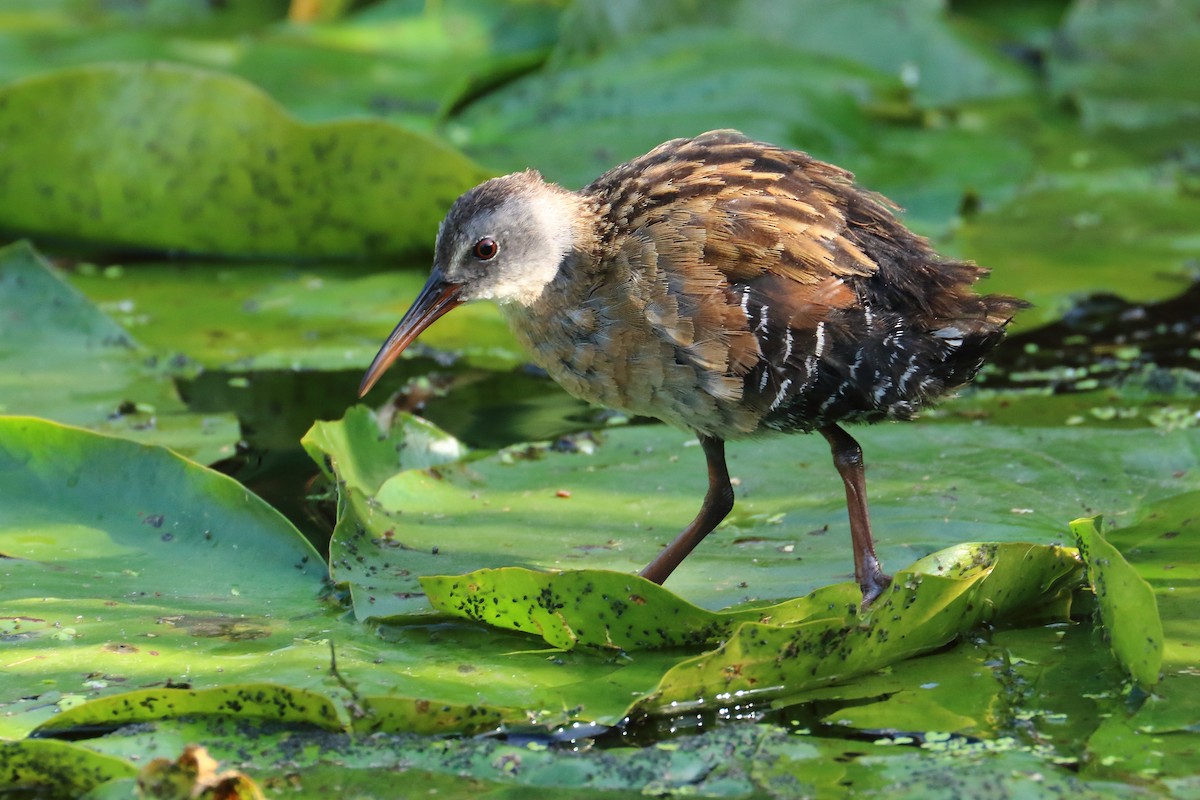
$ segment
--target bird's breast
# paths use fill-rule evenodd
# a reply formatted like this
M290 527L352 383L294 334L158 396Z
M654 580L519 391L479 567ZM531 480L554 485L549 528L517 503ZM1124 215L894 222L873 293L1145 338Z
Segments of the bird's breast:
M634 414L653 417L682 428L728 437L746 435L758 427L757 415L741 402L743 379L729 373L729 337L708 329L704 319L695 313L688 298L644 285L645 281L618 279L596 282L574 296L556 296L567 293L549 291L533 306L505 305L504 310L514 335L541 367L570 394L590 402Z

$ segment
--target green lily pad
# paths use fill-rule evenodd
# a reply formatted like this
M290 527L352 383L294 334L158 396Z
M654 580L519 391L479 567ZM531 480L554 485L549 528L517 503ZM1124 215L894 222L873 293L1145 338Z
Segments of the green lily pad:
M459 575L480 569L513 566L558 570L603 569L635 573L694 515L704 491L703 457L688 435L660 425L607 430L597 446L561 453L545 447L520 448L435 467L400 471L371 492L370 486L345 485L340 501L341 513L330 548L333 578L349 585L359 618L382 618L428 610L420 575ZM1111 431L1102 441L1086 430L917 424L862 428L877 541L884 564L901 565L965 540L1059 542L1066 534L1064 520L1100 510L1116 519L1134 512L1140 503L1189 490L1188 470L1197 471L1195 440L1200 431L1181 430L1165 437L1152 430ZM730 473L740 480L739 500L727 522L705 540L668 581L667 588L702 608L715 609L755 600L761 603L800 595L849 576L850 552L842 488L823 442L794 435L729 446ZM354 474L349 450L329 452L342 474ZM1121 465L1114 475L1111 454L1120 453ZM914 459L929 466L914 473Z
M715 612L692 605L658 585L634 575L602 571L537 572L516 568L482 570L462 576L425 576L420 582L432 606L439 611L503 628L540 635L550 646L569 649L581 644L625 650L717 644L742 622L750 621L773 625L792 625L815 619L830 618L845 622L855 617L862 593L854 583L836 584L781 604Z
M582 186L613 165L640 154L667 139L721 127L738 127L752 137L778 142L803 142L806 150L827 154L857 147L869 140L870 126L862 105L895 89L894 83L868 68L805 53L784 43L769 42L741 31L709 28L677 30L621 43L592 60L526 76L468 105L448 129L453 140L480 161L511 171L533 166L572 189Z
M902 81L920 106L946 106L966 100L1027 92L1031 83L1013 62L974 44L950 19L943 0L923 0L885 9L872 0L850 0L832 5L816 0L769 4L754 1L728 2L724 0L656 2L651 8L632 0L576 2L564 17L563 36L556 57L570 62L612 48L613 44L637 39L651 33L672 29L718 29L749 33L769 42L782 42L801 51L831 59L854 61Z
M1136 524L1107 531L1105 538L1152 589L1162 630L1161 679L1135 713L1123 708L1104 722L1087 743L1091 758L1105 774L1137 773L1185 778L1200 771L1197 743L1200 738L1200 679L1197 675L1197 635L1195 623L1200 605L1200 562L1195 553L1195 534L1200 520L1194 512L1200 503L1200 493L1191 492L1150 508ZM1125 624L1135 626L1131 639L1154 623L1139 617Z
M28 791L33 796L62 797L80 797L97 786L136 775L138 769L125 759L96 752L92 749L67 742L43 740L0 741L0 785L8 791Z
M204 0L116 5L93 0L53 4L46 0L18 14L0 14L0 83L52 69L108 61L166 61L228 72L256 84L301 119L315 121L365 115L384 117L418 131L432 132L440 115L460 99L510 74L531 69L544 60L556 37L559 8L555 2L498 3L487 0L449 0L434 5L391 2L368 4L335 20L293 25L286 20L287 2L224 2L218 6Z
M891 587L858 619L825 618L781 625L759 622L745 622L718 649L679 664L664 676L657 690L634 706L634 713L717 703L733 698L770 697L788 691L802 691L874 671L886 665L941 646L984 622L1015 622L1031 612L1042 618L1046 613L1069 619L1070 599L1082 574L1073 550L1014 544L959 547L953 553L937 554L895 575ZM936 563L936 572L924 572Z
M118 725L174 718L209 715L311 725L334 730L346 727L340 719L337 708L327 696L283 686L261 683L222 686L199 690L173 688L136 690L94 700L66 709L39 726L34 733L43 735L100 725Z
M1145 689L1151 689L1158 681L1163 658L1163 630L1153 590L1132 568L1115 547L1108 543L1100 532L1095 518L1075 520L1071 525L1088 572L1088 579L1098 599L1100 619L1109 636L1113 653L1137 684Z
M1058 318L1076 295L1119 288L1130 301L1158 300L1179 293L1200 251L1194 221L1200 214L1200 198L1159 167L1137 166L1104 167L1093 165L1092 159L1109 159L1110 148L1081 140L1077 151L1080 167L1047 173L1006 203L970 219L962 225L960 249L993 271L986 285L988 291L1015 293L1036 304L1016 317L1019 325L1028 326ZM1137 270L1138 280L1130 280L1131 270Z
M365 7L333 23L279 28L247 45L231 71L263 87L285 106L304 119L324 119L370 112L415 129L432 131L442 114L477 91L514 74L535 68L546 58L557 37L560 5L552 0L513 3L488 0L450 0L436 4L380 3Z
M437 735L450 732L471 735L498 730L507 723L518 723L529 719L522 709L508 709L398 697L393 695L362 697L358 708L362 716L355 721L355 730L363 733L388 732L400 732Z
M873 2L790 4L676 2L657 4L576 4L566 14L563 42L548 68L510 84L466 107L448 129L454 140L484 162L509 171L533 167L571 188L582 186L607 169L670 138L731 126L755 138L796 147L854 170L863 185L886 194L908 210L907 221L926 233L946 234L969 195L975 202L1002 203L1031 171L1032 156L1011 116L1028 117L1027 102L991 108L998 100L1026 90L1027 82L1012 65L978 51L946 24L940 2L926 2L882 15ZM953 114L923 116L920 106L968 102L974 104Z
M375 413L362 405L347 409L346 415L339 422L317 421L302 440L302 444L328 478L338 480L372 495L398 471L404 469L423 469L459 460L467 453L465 447L454 438L419 417L403 415L400 423L383 430Z
M231 455L240 436L236 419L227 413L191 414L177 395L169 366L139 344L125 330L61 279L54 269L26 242L0 248L0 414L33 414L145 442L164 444L205 463Z
M225 672L222 683L259 679L272 669L255 661L296 649L295 640L307 626L293 620L311 612L325 571L311 545L279 514L231 479L190 462L168 450L31 418L0 417L0 565L0 601L5 654L0 730L22 729L83 700L153 683L199 683ZM214 663L209 656L225 652L239 655L244 663Z
M250 83L217 73L164 63L88 65L29 78L0 87L0 135L7 143L0 157L0 215L7 230L107 245L228 255L356 256L390 254L428 246L445 211L458 194L489 175L465 157L441 143L381 121L359 120L317 124L300 123ZM56 137L43 136L47 125L59 131Z

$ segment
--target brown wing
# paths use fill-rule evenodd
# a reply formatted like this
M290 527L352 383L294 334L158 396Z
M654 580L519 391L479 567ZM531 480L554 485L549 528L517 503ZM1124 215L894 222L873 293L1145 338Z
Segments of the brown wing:
M911 415L923 400L969 379L1019 303L1009 298L980 298L969 288L985 271L964 262L943 260L895 219L889 201L855 187L851 174L799 152L753 142L735 131L716 131L691 139L674 140L602 176L582 191L596 199L605 226L601 240L613 259L644 265L636 290L657 333L673 344L679 363L693 366L698 384L711 395L754 415L753 427L810 428L837 419Z

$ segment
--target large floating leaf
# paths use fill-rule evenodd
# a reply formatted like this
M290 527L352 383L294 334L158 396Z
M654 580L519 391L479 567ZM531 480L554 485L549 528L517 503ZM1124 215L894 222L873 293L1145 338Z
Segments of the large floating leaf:
M1088 579L1097 597L1100 619L1109 637L1113 653L1139 686L1149 690L1158 682L1163 658L1163 630L1153 590L1134 570L1115 547L1106 541L1098 528L1096 519L1080 519L1071 523L1084 562L1087 566Z
M1016 293L1036 304L1016 318L1023 326L1058 318L1067 308L1070 300L1084 293L1111 291L1116 286L1132 302L1159 299L1179 294L1200 252L1193 221L1200 216L1200 198L1168 169L1127 164L1128 158L1109 145L1081 140L1075 145L1075 156L1084 167L1065 166L1044 176L1004 204L970 219L961 229L961 250L993 270L985 286L988 291ZM1131 270L1136 271L1139 280L1130 280Z
M381 116L421 131L432 131L441 113L459 99L516 71L528 70L543 60L556 35L559 8L555 2L500 3L489 0L445 0L436 4L371 3L338 21L302 25L285 23L286 0L211 3L206 0L185 0L117 5L99 0L73 0L53 10L48 0L34 3L21 15L0 16L0 83L51 69L105 61L167 61L226 71L256 84L300 118L311 121L363 115Z
M664 4L585 4L568 11L566 42L550 67L508 85L468 106L450 129L456 140L484 162L510 171L531 166L575 189L610 167L670 138L694 135L708 129L734 127L757 139L798 148L856 171L866 187L887 194L910 211L908 221L927 232L946 232L969 194L976 202L1001 202L1030 170L1031 155L1003 114L974 108L926 123L909 102L910 83L923 104L1010 94L1025 85L1012 71L971 52L947 27L936 2L882 12L871 2L783 5L681 2Z
M0 414L32 414L148 442L164 444L206 463L231 455L239 434L236 420L227 414L190 414L179 399L166 364L132 339L128 333L70 286L25 242L0 249Z
M208 71L160 63L90 65L26 79L0 88L0 138L7 144L0 154L0 219L7 230L115 245L229 255L357 256L387 254L427 247L447 207L457 195L488 175L446 145L381 121L361 120L316 124L299 123L262 92L244 81ZM48 126L59 132L53 138L43 135Z
M527 76L473 103L456 120L455 134L468 151L487 163L513 170L531 166L575 189L615 164L633 157L670 138L722 127L737 127L753 137L782 143L803 142L805 149L827 154L868 141L870 129L862 104L895 88L891 82L871 69L806 54L783 43L767 42L739 31L713 29L671 31L611 49L592 61Z
M0 595L5 657L0 701L6 708L0 728L28 725L80 700L153 683L197 683L260 679L270 654L294 649L300 631L291 620L310 613L325 570L311 547L284 518L236 482L166 450L30 418L0 416ZM208 657L223 651L243 657L223 664Z
M576 453L529 447L423 470L402 470L372 491L371 482L346 484L330 553L334 579L349 584L360 618L392 616L427 609L419 575L458 575L487 567L521 566L542 569L609 569L631 574L646 564L696 512L704 490L703 456L688 435L659 425L606 431L593 449L585 439ZM861 429L878 544L885 565L901 565L964 540L1056 542L1066 535L1064 520L1085 513L1128 514L1144 500L1176 494L1188 485L1178 476L1198 468L1193 430L1164 437L1154 431L1115 431L1100 440L1087 430L925 426L918 423ZM843 491L823 443L802 435L731 444L727 452L732 474L740 480L739 499L727 523L707 538L667 582L667 588L701 607L715 609L754 599L760 602L796 596L849 575L850 553ZM369 469L356 464L352 448L330 452L342 477ZM1112 453L1120 453L1121 465L1114 475ZM914 461L928 466L914 473ZM365 427L357 436L375 436Z

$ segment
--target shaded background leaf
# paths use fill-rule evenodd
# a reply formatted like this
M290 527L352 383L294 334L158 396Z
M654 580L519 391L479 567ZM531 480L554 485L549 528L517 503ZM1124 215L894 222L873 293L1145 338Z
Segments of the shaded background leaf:
M0 154L0 221L7 230L115 246L129 246L203 254L324 257L391 254L426 246L450 201L489 174L446 145L379 120L350 120L317 124L300 123L253 85L218 73L164 63L89 65L25 79L0 88L0 135L7 144ZM47 125L61 132L52 138L42 135ZM90 121L84 129L72 124L77 118Z

